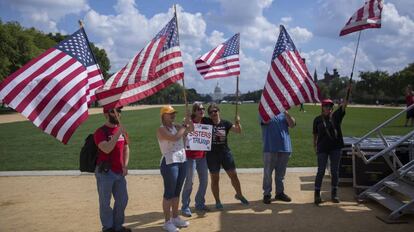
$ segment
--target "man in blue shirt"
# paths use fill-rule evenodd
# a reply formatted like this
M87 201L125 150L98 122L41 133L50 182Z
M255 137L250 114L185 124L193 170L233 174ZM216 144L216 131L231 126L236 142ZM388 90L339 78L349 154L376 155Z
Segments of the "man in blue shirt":
M272 174L275 169L275 181L276 193L275 200L279 200L287 202L291 201L290 197L284 193L284 184L283 182L288 162L292 149L288 128L293 128L296 124L295 119L286 111L273 117L268 122L264 122L261 118L262 137L263 143L263 160L264 164L263 187L263 203L267 204L271 204L272 180Z

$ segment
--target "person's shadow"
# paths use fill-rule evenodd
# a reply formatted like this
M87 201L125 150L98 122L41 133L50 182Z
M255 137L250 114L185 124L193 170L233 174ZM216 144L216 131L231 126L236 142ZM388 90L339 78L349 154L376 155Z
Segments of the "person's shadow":
M127 227L132 229L132 231L145 231L147 232L162 231L163 221L164 216L162 212L162 211L158 212L150 212L142 214L135 215L125 216L125 222L127 225Z

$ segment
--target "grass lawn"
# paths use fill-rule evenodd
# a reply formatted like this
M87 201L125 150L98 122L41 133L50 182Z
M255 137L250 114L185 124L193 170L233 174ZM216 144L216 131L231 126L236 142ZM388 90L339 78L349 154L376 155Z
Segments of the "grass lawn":
M88 120L74 133L68 145L64 145L49 135L42 132L30 122L21 122L0 124L0 170L65 170L78 169L79 152L86 136L104 123L103 115L99 114L90 116ZM161 157L155 132L160 123L159 116L159 108L134 111L123 111L122 120L130 135L131 146L130 169L149 169L158 168ZM241 135L235 134L229 134L229 144L235 157L237 167L247 168L262 167L262 154L261 131L258 122L257 104L246 104L238 106L244 131ZM305 105L306 113L299 112L299 108L294 108L289 111L296 118L297 126L290 130L293 146L293 153L288 166L295 167L317 166L312 144L312 124L314 117L320 113L320 106ZM348 108L342 126L344 136L362 136L382 122L400 111L396 109L354 108ZM390 125L383 131L385 135L400 135L408 133L411 128L402 127L405 119L405 114L394 123ZM234 119L234 105L221 105L221 116L225 119ZM177 119L183 118L184 107L177 107L179 112Z

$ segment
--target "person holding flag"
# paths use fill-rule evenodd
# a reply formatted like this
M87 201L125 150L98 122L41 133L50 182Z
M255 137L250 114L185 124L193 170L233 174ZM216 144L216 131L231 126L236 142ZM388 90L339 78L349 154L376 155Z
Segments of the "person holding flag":
M161 121L161 125L157 130L157 138L162 155L160 167L160 171L163 178L164 186L163 203L162 203L165 220L163 227L164 230L171 232L178 231L178 228L187 227L190 223L178 217L178 212L179 198L186 175L186 158L183 139L187 133L193 130L193 123L191 120L190 113L187 111L183 126L174 123L176 114L177 111L171 106L163 106L160 111Z
M207 162L211 178L211 189L216 202L215 207L220 210L224 208L220 200L219 189L220 168L223 167L229 177L230 177L232 185L236 192L235 198L245 205L249 204L248 200L242 194L240 182L237 175L235 162L232 154L227 142L227 136L230 131L237 133L241 133L242 129L240 122L240 118L236 116L234 124L226 120L220 119L220 108L214 103L209 105L208 110L209 118L205 123L213 126L212 145L211 151L207 152Z
M125 211L128 201L127 183L125 177L128 173L129 151L127 130L121 125L120 119L121 115L121 108L114 108L112 109L104 108L103 112L106 119L107 120L104 125L96 130L94 134L94 140L98 148L97 164L95 174L99 199L99 210L102 227L102 232L132 232L129 228L123 227L125 215ZM111 209L111 197L114 196L114 205Z
M263 204L271 204L272 180L273 169L275 172L275 187L276 191L275 200L279 200L287 202L291 202L291 198L284 192L284 179L289 159L292 151L292 147L289 132L289 128L293 128L296 124L295 118L290 115L287 110L284 112L272 117L270 121L264 121L260 118L261 130L262 128L263 151L263 162L264 166L263 173Z
M333 112L334 102L330 99L323 99L321 105L321 114L316 117L313 122L313 145L317 158L318 167L315 181L314 204L319 205L322 201L320 193L322 182L324 176L328 158L329 158L331 166L331 199L333 203L339 203L340 201L338 195L339 173L339 169L341 150L344 146L344 145L341 127L342 121L345 115L345 110L348 104L349 94L344 101L335 112ZM348 86L348 94L351 90L351 85Z

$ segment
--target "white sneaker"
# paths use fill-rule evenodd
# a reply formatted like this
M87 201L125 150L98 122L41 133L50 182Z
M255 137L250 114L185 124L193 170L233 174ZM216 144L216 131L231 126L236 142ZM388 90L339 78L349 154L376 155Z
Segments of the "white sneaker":
M179 230L170 219L169 221L165 222L163 226L163 229L169 232L178 232Z
M181 228L182 227L188 227L190 223L189 222L182 219L178 216L176 218L172 218L171 220L173 224L177 227Z

